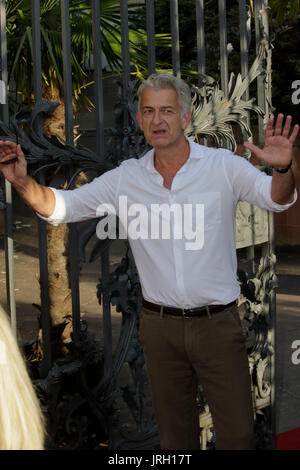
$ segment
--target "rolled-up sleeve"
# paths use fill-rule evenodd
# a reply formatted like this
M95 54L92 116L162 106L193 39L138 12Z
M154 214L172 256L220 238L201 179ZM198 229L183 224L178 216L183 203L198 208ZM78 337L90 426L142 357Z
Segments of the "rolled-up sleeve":
M78 222L94 218L99 216L99 207L103 205L111 206L115 207L122 170L123 168L119 167L109 171L99 177L95 178L93 181L73 190L62 190L50 187L54 194L55 198L55 207L53 213L48 218L44 217L37 213L40 218L53 225L57 225L63 223Z
M263 209L275 212L280 212L286 210L296 202L297 198L297 189L294 190L294 197L292 202L287 204L278 204L272 200L271 195L272 176L268 175L254 166L244 158L234 155L229 156L229 151L224 161L228 180L229 180L235 195L237 201L246 201Z
M280 212L286 210L290 207L296 202L297 198L297 191L295 187L294 193L294 197L292 202L287 204L279 204L272 200L271 196L272 176L267 175L261 171L260 174L256 181L255 187L255 191L261 195L261 202L264 206L263 208L267 209L274 212Z
M38 217L53 225L58 225L68 219L67 214L68 205L67 204L65 191L60 190L50 187L48 188L53 191L55 198L55 207L53 213L47 218L43 216L37 212Z

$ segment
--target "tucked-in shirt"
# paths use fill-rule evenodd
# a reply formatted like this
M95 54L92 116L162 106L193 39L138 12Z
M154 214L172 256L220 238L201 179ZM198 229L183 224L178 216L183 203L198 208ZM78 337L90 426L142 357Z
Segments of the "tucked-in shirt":
M192 308L212 304L226 304L236 299L241 292L237 277L236 234L236 208L238 201L247 201L264 209L277 212L287 209L296 201L297 194L295 189L294 200L291 204L281 205L274 202L271 198L271 185L272 177L256 168L244 158L236 155L225 149L216 149L200 145L188 138L190 146L189 158L176 174L172 182L171 190L164 187L162 175L154 168L154 149L139 159L130 159L125 161L118 167L96 178L91 182L77 189L65 191L52 188L56 199L55 209L51 217L44 219L53 224L82 221L108 213L116 214L122 222L121 233L122 238L128 237L138 271L144 299L157 304L182 308ZM107 217L106 225L102 222L96 230L100 238L106 230L114 237L114 228Z

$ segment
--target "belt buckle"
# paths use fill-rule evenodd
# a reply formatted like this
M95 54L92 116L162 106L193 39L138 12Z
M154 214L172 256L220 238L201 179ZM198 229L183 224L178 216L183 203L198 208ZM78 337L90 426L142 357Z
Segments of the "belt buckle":
M184 309L183 307L182 312L182 316L185 318L191 318L194 316L191 314L187 313L187 311L190 311L194 309ZM206 305L204 308L205 308L207 315L207 316L210 320L212 317L209 307L209 306Z
M182 308L182 316L185 318L190 318L192 317L187 315L189 314L185 311L190 310L188 309Z
M182 316L185 318L192 318L196 316L193 316L192 311L194 309L182 309Z

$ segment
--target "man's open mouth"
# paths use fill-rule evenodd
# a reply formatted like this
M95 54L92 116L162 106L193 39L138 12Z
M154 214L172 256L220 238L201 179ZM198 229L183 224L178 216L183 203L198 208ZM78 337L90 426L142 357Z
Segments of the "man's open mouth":
M166 133L166 130L155 130L152 132L156 135L162 135Z

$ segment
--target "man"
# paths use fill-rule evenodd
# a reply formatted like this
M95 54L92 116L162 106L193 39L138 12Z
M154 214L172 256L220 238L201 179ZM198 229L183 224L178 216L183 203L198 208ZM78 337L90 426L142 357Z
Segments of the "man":
M88 184L72 191L61 191L41 186L26 175L26 163L20 147L10 142L0 142L1 171L28 204L50 223L82 221L101 214L104 206L118 215L127 232L139 274L144 300L140 323L140 333L160 436L162 449L199 449L199 419L196 405L197 383L201 383L213 417L217 449L254 449L253 413L247 357L236 302L240 292L236 276L235 223L235 212L237 201L244 200L272 211L286 210L295 200L296 196L291 166L292 148L299 129L297 124L291 132L291 116L287 117L283 126L283 115L279 115L273 132L273 120L269 119L266 130L266 145L262 151L251 143L244 144L262 160L274 167L273 177L269 176L253 167L248 161L225 150L204 147L185 137L184 132L191 119L191 99L189 87L181 80L168 74L153 75L140 86L137 119L152 150L139 160L131 159ZM169 230L162 234L158 224L169 223ZM16 163L3 164L14 157L18 159ZM149 236L149 213L152 224ZM135 219L138 212L144 216Z

